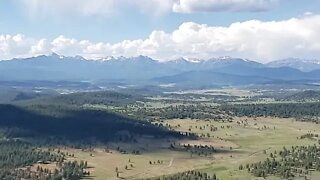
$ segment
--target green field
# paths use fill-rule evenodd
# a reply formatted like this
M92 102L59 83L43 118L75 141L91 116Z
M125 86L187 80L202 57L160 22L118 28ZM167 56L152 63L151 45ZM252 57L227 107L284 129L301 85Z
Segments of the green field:
M110 179L117 179L115 169L118 168L120 173L120 177L126 179L136 179L149 177L153 177L180 172L192 169L198 169L202 171L217 174L218 179L257 179L250 174L245 170L238 170L239 165L249 163L257 162L265 159L269 153L280 150L285 146L288 147L299 145L312 145L318 143L316 139L298 139L296 138L309 132L320 133L320 125L310 123L298 122L293 119L265 118L236 118L233 122L227 123L185 119L183 120L170 120L164 121L164 124L169 124L173 127L180 126L175 130L187 132L192 127L191 133L204 134L210 133L211 138L201 138L197 140L184 140L164 139L156 141L150 138L144 137L139 140L139 144L110 144L109 147L116 147L140 149L143 153L140 155L122 154L113 150L106 152L105 148L96 148L89 152L73 149L64 150L75 154L75 159L88 161L92 177L97 180ZM168 149L172 141L183 144L211 145L220 151L206 157L194 155L191 157L189 152L181 152ZM214 132L210 132L209 128L200 130L200 126L208 126L212 125L219 128ZM316 178L320 178L317 173L312 173L309 177ZM163 162L150 165L149 161L155 162L159 160ZM269 177L266 179L281 179L277 177ZM242 122L247 121L246 126ZM129 168L126 171L125 166Z

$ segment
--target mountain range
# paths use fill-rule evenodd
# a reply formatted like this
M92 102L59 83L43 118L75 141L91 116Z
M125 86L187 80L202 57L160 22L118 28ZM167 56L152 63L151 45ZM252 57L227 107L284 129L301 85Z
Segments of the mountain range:
M272 67L289 67L301 70L302 71L306 72L315 70L320 69L320 60L312 59L305 59L293 58L289 58L281 60L273 61L267 64L267 66Z
M312 60L287 59L264 64L244 59L227 57L215 58L204 60L182 58L165 62L161 62L145 56L129 57L108 57L96 60L88 60L80 56L70 57L62 56L54 53L51 55L43 55L29 58L0 61L0 81L65 81L108 82L117 82L151 84L170 84L201 87L210 86L240 85L257 84L292 83L311 83L315 84L320 82L320 61Z

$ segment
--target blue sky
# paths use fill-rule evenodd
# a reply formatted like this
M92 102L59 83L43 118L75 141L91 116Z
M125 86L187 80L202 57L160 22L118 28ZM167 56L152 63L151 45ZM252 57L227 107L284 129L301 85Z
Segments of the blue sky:
M0 58L8 58L26 56L54 51L64 54L71 55L79 54L85 56L96 58L100 56L117 55L135 55L139 53L161 59L174 58L180 56L206 58L210 56L231 55L240 56L244 58L251 58L269 60L273 58L285 58L291 54L264 56L260 53L252 54L239 52L242 46L248 46L242 43L235 45L229 49L225 47L221 51L220 46L231 42L223 40L217 49L197 53L196 48L191 46L195 52L191 54L183 52L177 47L183 46L178 44L174 52L169 51L163 47L157 47L158 49L148 49L150 45L142 45L146 49L130 49L134 44L141 43L136 40L146 41L154 31L160 31L171 37L176 44L177 40L173 36L174 32L184 23L191 22L200 26L205 24L210 28L220 27L226 28L235 23L242 23L253 20L258 20L262 23L288 21L293 18L297 18L301 20L307 16L317 17L320 12L320 1L316 0L213 0L133 0L20 0L2 0L0 4L0 36L10 35L0 46L4 55ZM101 53L101 49L90 54L88 45L83 49L83 43L79 49L82 40L89 41L92 46L100 42L104 43L105 53ZM22 35L21 39L27 44L24 48L15 40L10 40L17 35ZM117 44L124 44L124 41L130 41L130 46L129 50L124 48L119 50ZM55 47L54 39L68 45L67 50L62 47ZM305 58L317 58L318 54L313 53L314 49L309 48L310 54ZM39 51L32 51L32 46L36 46L43 39L42 45L47 47L39 47ZM304 53L292 53L292 56L298 56L305 57ZM4 48L4 44L12 44L16 47ZM318 26L310 30L317 31ZM307 46L300 43L295 46ZM193 41L193 37L190 38L187 42ZM262 42L262 46L269 42ZM316 44L307 44L311 47ZM215 33L211 34L213 38ZM195 44L199 44L198 40ZM154 43L158 46L158 42Z
M282 0L272 9L268 11L256 12L209 12L191 13L189 14L168 12L155 16L153 14L140 12L136 9L132 9L126 12L122 12L111 16L98 16L100 15L87 16L79 14L74 18L63 18L38 14L34 16L29 15L27 9L17 1L13 0L0 1L0 32L4 34L16 34L20 33L35 37L42 37L53 38L62 34L66 36L81 39L88 39L96 41L102 41L115 42L127 39L145 38L154 30L158 30L171 31L175 29L184 22L190 21L203 24L227 26L234 22L254 19L267 20L281 20L299 16L307 12L319 13L320 9L320 1L314 0L308 0L304 1L298 0ZM40 15L45 17L36 17Z

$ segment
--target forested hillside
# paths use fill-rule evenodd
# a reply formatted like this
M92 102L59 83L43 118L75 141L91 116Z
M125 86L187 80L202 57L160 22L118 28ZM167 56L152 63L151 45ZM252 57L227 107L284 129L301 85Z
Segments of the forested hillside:
M96 92L83 92L67 94L60 95L52 97L37 99L30 101L30 104L60 104L75 105L77 106L87 104L98 104L105 105L120 106L125 105L136 102L137 101L144 101L143 97L139 95L133 95L115 92L113 91L100 91Z
M283 99L283 100L296 101L301 101L299 102L308 101L320 101L320 91L308 90L307 91L299 92L295 94L288 96L284 98Z
M219 108L227 113L231 115L241 116L256 117L266 116L279 117L286 118L291 117L300 118L308 116L315 117L316 117L320 116L320 110L319 112L320 104L320 103L315 102L311 103L279 103L251 104L245 104L227 105L223 105Z
M0 122L0 126L3 130L5 135L9 137L41 137L45 138L54 137L55 140L66 140L76 142L81 142L92 139L104 142L113 140L132 141L136 136L149 135L157 137L169 136L182 137L179 133L169 131L167 129L158 127L147 122L132 119L104 111L94 110L90 110L79 108L74 108L69 106L57 105L32 105L24 106L0 105L0 111L1 117Z

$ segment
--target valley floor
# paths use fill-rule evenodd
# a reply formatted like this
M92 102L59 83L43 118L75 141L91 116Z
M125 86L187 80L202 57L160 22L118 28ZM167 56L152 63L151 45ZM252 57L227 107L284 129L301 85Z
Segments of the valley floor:
M291 146L319 144L317 139L300 139L300 136L309 133L320 134L320 125L311 123L299 122L292 119L268 118L235 118L233 122L219 122L198 120L184 119L167 120L162 123L169 125L178 131L189 132L205 135L205 137L194 140L184 140L164 139L155 141L146 137L139 139L138 143L128 144L110 144L110 147L120 147L129 150L132 148L141 150L142 155L122 154L113 150L108 150L105 148L96 148L87 152L76 149L62 149L76 156L69 159L83 160L88 161L89 169L92 178L97 180L114 179L135 179L155 177L195 169L211 174L215 173L219 179L240 179L259 179L254 177L245 170L238 170L239 166L264 160L268 157L270 153L281 150L284 146L290 148ZM170 145L173 143L183 145L201 145L214 146L217 152L205 155L201 154L200 156L196 153L192 153L182 150L170 149ZM314 179L320 179L320 174L313 171L309 178ZM211 132L210 127L217 127L217 131ZM266 179L279 179L281 178L271 176ZM117 177L116 168L118 172L119 177Z

